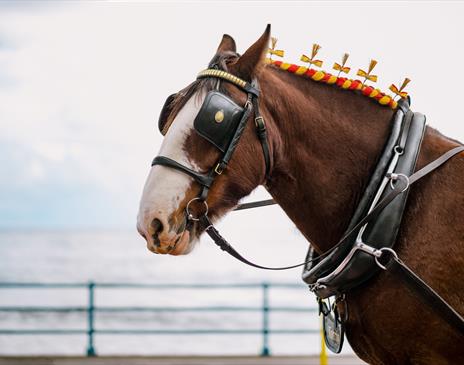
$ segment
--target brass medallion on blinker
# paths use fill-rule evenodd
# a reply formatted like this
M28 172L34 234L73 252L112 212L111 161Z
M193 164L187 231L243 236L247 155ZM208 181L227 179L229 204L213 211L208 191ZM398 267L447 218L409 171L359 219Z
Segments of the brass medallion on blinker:
M220 123L224 120L224 111L222 110L220 110L216 112L215 117L215 122Z
M197 133L215 146L224 153L227 149L233 137L245 110L244 108L238 105L231 99L227 96L215 90L208 93L194 121L194 128Z

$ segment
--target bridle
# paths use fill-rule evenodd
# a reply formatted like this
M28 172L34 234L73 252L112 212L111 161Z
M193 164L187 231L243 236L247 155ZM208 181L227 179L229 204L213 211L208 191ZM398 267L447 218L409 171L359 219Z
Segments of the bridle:
M197 79L214 78L220 81L224 80L238 87L247 93L247 99L243 107L238 106L232 99L217 90L209 91L194 121L194 127L198 134L208 141L221 151L222 155L213 168L206 174L199 173L165 156L156 156L153 160L151 166L160 165L169 167L185 173L194 179L201 187L199 195L188 202L186 208L187 220L197 222L208 213L208 206L206 201L211 187L215 180L227 167L244 131L250 116L254 111L254 120L257 134L263 150L265 169L265 180L269 176L271 163L269 146L264 118L260 114L258 101L260 93L256 79L249 83L225 71L213 68L208 68L198 74ZM202 216L194 216L190 207L195 200L204 204L204 210ZM172 95L167 101L172 100Z

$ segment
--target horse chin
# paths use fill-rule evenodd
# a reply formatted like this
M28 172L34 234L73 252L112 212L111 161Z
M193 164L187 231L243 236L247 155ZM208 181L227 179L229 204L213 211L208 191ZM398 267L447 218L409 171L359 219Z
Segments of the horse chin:
M185 255L191 252L195 244L196 239L189 230L185 230L180 232L173 237L165 238L165 240L161 239L157 246L147 243L148 250L156 254L169 255L177 256L180 255Z

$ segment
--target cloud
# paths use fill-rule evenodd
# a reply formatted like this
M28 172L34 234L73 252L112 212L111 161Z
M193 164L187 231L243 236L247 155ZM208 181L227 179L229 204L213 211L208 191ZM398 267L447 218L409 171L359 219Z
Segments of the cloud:
M459 19L464 5L407 4L375 6L371 4L293 4L291 8L279 3L268 3L267 10L247 4L217 3L111 3L47 2L48 6L28 8L0 2L0 146L5 165L0 184L0 199L4 223L36 224L38 214L44 224L52 225L71 221L71 210L81 223L95 224L97 218L106 215L108 224L133 226L139 198L150 161L161 145L161 136L156 133L156 116L166 96L191 82L212 56L223 32L233 33L241 52L256 39L270 20L288 60L297 60L313 41L322 44L321 56L330 69L330 61L338 60L343 52L350 51L352 68L366 66L370 58L377 57L382 89L408 75L413 79L409 89L413 97L413 107L427 114L431 123L452 136L464 138L463 128L454 123L455 111L442 105L460 105L460 85L464 84L464 77L460 72L454 73L451 82L448 72L441 72L433 55L437 43L445 57L440 61L449 64L463 58L462 49L455 46L464 25ZM394 30L390 20L399 17L399 9L406 22L402 23L401 35ZM245 27L237 21L246 11L255 21ZM325 17L309 17L309 13L330 14L330 21ZM224 14L228 17L211 17L211 14ZM369 19L376 15L375 26ZM410 42L401 42L405 36ZM354 19L367 19L357 23Z

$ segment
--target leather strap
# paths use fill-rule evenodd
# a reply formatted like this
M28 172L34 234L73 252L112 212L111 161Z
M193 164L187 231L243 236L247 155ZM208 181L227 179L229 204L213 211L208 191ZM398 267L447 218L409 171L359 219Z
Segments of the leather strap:
M419 277L404 263L399 258L389 253L389 259L386 265L387 270L393 274L401 278L413 294L426 305L428 305L436 312L447 322L459 332L464 335L464 318L456 311L434 290ZM389 251L384 251L384 256Z
M423 177L439 167L449 160L451 158L460 153L464 151L464 146L458 146L448 151L435 160L425 166L420 170L416 172L412 175L409 178L410 185Z
M316 259L311 259L302 263L284 267L266 267L251 262L238 253L220 234L213 226L211 222L207 216L201 216L199 222L208 234L219 247L240 261L251 266L256 267L261 269L278 271L296 268L308 264ZM357 234L357 230L367 223L376 218L380 211L392 201L396 196L400 194L408 187L407 182L403 180L399 180L399 183L395 184L395 188L391 192L391 193L384 197L373 210L360 221L333 247L324 253L318 256L317 260L328 255L352 236Z
M405 118L400 136L400 139L398 143L398 147L403 151L405 147L409 134L409 132L414 114L415 113L410 110L408 110Z
M210 188L213 181L214 180L213 176L200 174L191 169L186 167L179 163L174 160L164 156L158 156L153 159L151 166L160 165L170 167L176 169L185 173L193 178L197 182L204 187Z
M247 102L246 104L245 111L240 121L232 139L230 143L219 164L221 173L227 166L236 148L246 126L249 117L252 111L252 105L251 101L252 97L252 94L248 94Z
M259 103L258 98L253 98L253 102L252 100L255 116L255 124L258 136L262 146L264 158L265 166L265 180L269 179L270 173L270 164L271 166L270 154L267 136L267 131L265 123L263 118L259 110Z
M264 200L246 203L240 204L233 210L236 211L250 209L258 207L268 206L277 204L274 199L267 199L269 200Z
M364 225L375 219L380 212L397 196L407 190L413 184L420 179L439 167L451 158L459 153L464 151L464 146L459 146L450 150L441 156L410 176L409 178L402 175L395 176L396 182L393 190L388 194L362 219L347 233L343 237L337 244L327 251L323 253L316 258L318 260L326 256L341 245L353 235L356 235L358 230ZM299 267L308 264L316 259L311 259L299 264L283 267L268 267L259 265L249 261L237 252L220 234L213 226L212 223L207 216L201 216L199 222L202 227L219 247L240 261L248 265L258 268L268 270L285 270Z

